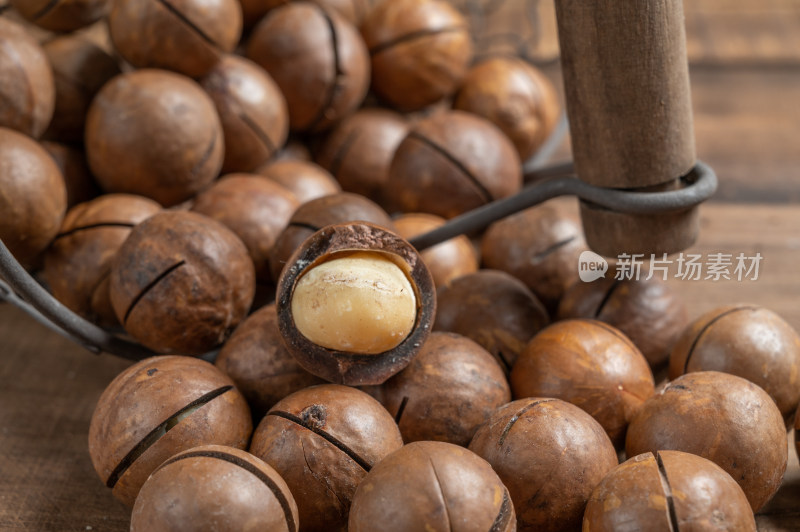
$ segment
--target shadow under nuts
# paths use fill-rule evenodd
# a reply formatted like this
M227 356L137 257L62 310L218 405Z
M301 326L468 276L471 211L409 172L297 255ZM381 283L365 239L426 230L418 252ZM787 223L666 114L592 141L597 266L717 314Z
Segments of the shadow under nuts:
M512 532L516 530L514 509L507 490L490 465L472 452L459 446L443 442L422 441L409 444L391 454L374 467L362 482L353 499L349 522L349 532L401 532L421 530L456 530L466 532Z
M405 367L420 349L431 329L436 305L432 278L420 256L410 244L390 231L372 224L355 222L328 226L310 236L293 255L280 277L276 299L280 330L288 349L306 370L329 381L352 385L379 384Z
M254 296L255 276L253 264L244 245L233 233L220 223L196 213L165 211L154 216L134 228L120 249L112 265L110 285L111 301L118 318L128 333L144 345L156 351L199 355L220 344L246 315Z
M328 384L304 389L287 397L275 405L262 420L254 434L250 452L276 469L286 482L297 501L301 527L305 531L329 532L346 530L351 501L358 485L374 465L403 445L400 433L390 414L373 398L357 389L339 385Z
M245 448L252 432L252 422L246 402L227 377L212 365L199 359L177 356L161 356L146 359L130 367L116 377L103 392L93 413L89 430L89 450L94 467L101 479L113 491L113 495L128 506L133 506L136 496L150 474L167 459L181 451L205 444L216 444Z

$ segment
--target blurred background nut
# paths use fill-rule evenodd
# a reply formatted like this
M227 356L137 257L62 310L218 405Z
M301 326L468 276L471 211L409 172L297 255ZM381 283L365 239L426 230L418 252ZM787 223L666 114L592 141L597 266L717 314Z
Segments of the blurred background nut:
M11 5L25 18L36 25L45 29L57 32L70 32L89 25L103 17L107 13L111 0L10 0Z
M268 162L256 169L256 173L280 184L292 192L300 203L303 204L315 199L342 192L341 186L326 170L309 160L298 160L290 157L285 159L280 158L272 162Z

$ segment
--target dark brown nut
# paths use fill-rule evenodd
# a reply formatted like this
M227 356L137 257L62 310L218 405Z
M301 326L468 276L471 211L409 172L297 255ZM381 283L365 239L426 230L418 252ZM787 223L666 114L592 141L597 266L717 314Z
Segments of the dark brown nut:
M234 447L215 445L203 445L180 453L169 459L156 469L143 485L133 507L130 530L134 532L161 532L202 529L223 532L232 532L252 529L256 523L259 530L297 532L299 523L297 505L286 483L272 467L250 454Z
M66 142L82 142L84 137L84 128L86 117L91 101L106 82L121 72L116 60L90 40L77 35L70 35L50 40L42 46L53 70L55 85L55 109L51 123L45 134L46 138L55 139Z
M372 397L354 388L329 384L312 387L295 393L276 404L263 419L255 431L249 451L273 467L283 477L297 501L302 530L326 532L345 530L352 499L358 485L374 465L403 445L401 435L390 414Z
M587 249L580 224L576 219L551 206L538 206L523 211L492 224L484 234L481 244L481 256L485 267L506 271L526 284L541 301L553 316L556 312L559 301L568 288L579 280L578 260L581 253Z
M363 109L343 120L329 135L316 159L319 164L331 172L345 191L361 194L379 203L383 203L383 187L388 177L389 168L396 148L405 137L409 129L409 123L403 115L384 109Z
M241 37L242 25L241 8L237 0L115 0L108 18L109 30L114 46L125 59L137 68L151 67L173 70L194 78L205 76L217 63L223 53L232 52Z
M788 454L785 426L780 412L775 404L759 386L739 377L713 371L685 374L667 385L645 403L629 426L626 442L627 456L667 449L689 452L711 460L732 476L742 488L754 512L763 507L779 488L787 465Z
M390 229L394 227L389 215L375 203L359 195L348 193L340 193L319 198L304 203L295 211L287 227L279 237L273 248L270 259L271 272L274 279L278 278L294 251L309 237L315 232L329 225L354 221L365 221Z
M695 320L683 333L675 345L670 357L669 374L671 380L685 373L700 371L717 371L739 376L752 382L764 389L776 403L787 424L791 425L794 414L800 402L800 385L797 380L800 375L800 336L787 322L770 310L753 305L739 304L716 309Z
M800 460L800 415L796 411L795 415L794 428L795 446L796 454ZM797 411L800 412L800 406Z
M92 417L89 432L89 450L94 467L103 482L113 490L113 495L127 505L132 506L141 487L150 474L167 459L177 453L200 445L211 444L226 445L244 449L252 433L252 422L246 402L230 380L212 365L199 359L177 356L163 356L149 358L131 366L113 380L101 395Z
M265 71L253 62L235 55L227 55L200 81L203 87L213 99L220 117L225 141L225 155L222 172L250 172L266 162L276 154L286 141L289 127L288 111L284 97L277 85Z
M255 28L247 47L247 56L260 65L273 77L287 100L291 130L315 132L325 130L359 107L367 93L370 77L368 52L356 28L336 13L307 2L293 2L270 11Z
M631 458L611 471L593 491L585 510L582 529L594 532L609 532L621 530L635 530L643 532L659 532L669 530L731 530L756 532L756 525L753 513L741 488L725 471L711 461L689 453L665 450L656 452L655 456L650 452Z
M321 197L342 192L341 187L332 175L318 165L306 160L288 159L282 158L273 162L268 163L258 168L255 172L276 182L294 193L298 201L302 204Z
M443 441L463 446L468 445L478 427L486 421L493 411L511 400L511 392L503 370L492 356L482 347L468 338L454 333L434 332L427 340L418 354L407 367L384 383L382 393L382 403L395 418L406 443L424 440Z
M58 235L46 253L43 272L53 295L67 307L87 319L106 327L113 327L119 324L110 302L109 285L111 262L134 226L160 211L162 207L152 200L139 196L111 194L75 206L67 213Z
M557 319L582 318L597 319L618 328L638 347L652 367L660 366L668 360L670 351L688 322L687 310L681 297L671 286L657 277L619 280L609 276L590 282L576 282L564 294L559 304Z
M210 187L196 197L192 209L222 223L235 233L245 244L254 264L257 278L264 281L270 281L269 256L277 238L285 228L299 203L293 194L286 188L274 182L256 175L246 174L229 174L216 182Z
M158 213L135 227L112 261L110 285L111 302L118 318L128 333L144 345L156 351L198 355L223 342L246 315L254 296L255 276L252 262L243 243L225 226L207 217L191 212L174 211Z
M480 427L468 448L488 461L508 489L517 515L517 527L519 531L540 531L544 532L579 529L585 506L593 489L618 463L616 453L604 430L592 417L573 405L557 399L547 398L529 398L515 401L496 410L485 424Z
M100 195L100 190L89 169L83 149L74 145L42 140L41 145L52 157L61 171L66 187L68 208L90 200Z
M54 32L71 32L91 24L103 17L108 11L109 0L10 0L11 5L26 19L40 27Z
M461 235L424 250L421 255L431 273L437 287L446 286L453 280L464 275L475 273L478 269L478 259L476 249L465 235ZM399 235L406 239L410 239L438 228L445 223L444 219L434 215L423 213L410 213L397 217L393 222Z
M379 96L398 109L406 111L419 110L453 94L461 83L468 69L473 55L468 23L456 9L446 2L434 0L395 0L382 2L371 11L363 23L362 32L371 57L372 71L372 88Z
M622 447L628 425L648 398L654 394L654 378L646 359L630 340L616 328L595 320L576 319L556 322L535 335L522 352L514 365L510 377L514 397L555 397L572 403L586 411L602 425L615 445Z
M434 329L438 331L450 331L469 337L486 349L497 359L506 373L510 372L515 361L530 339L550 322L547 313L534 295L518 280L503 272L488 270L481 270L473 274L468 274L453 280L450 285L439 288L437 300L437 313Z
M369 9L371 0L311 0L321 6L335 11L349 22L357 27L361 24ZM242 5L245 27L251 27L257 23L269 10L286 4L294 0L239 0Z
M108 192L125 192L149 197L168 207L185 201L210 184L218 175L224 157L224 141L219 118L211 98L195 83L186 77L160 70L140 70L115 77L101 89L90 107L86 124L86 149L90 168L101 186Z
M55 104L55 87L52 70L43 49L34 38L30 36L22 26L4 17L0 17L0 127L11 128L36 138L40 137L48 127L53 115Z
M32 267L37 258L57 234L66 210L66 191L62 175L53 159L37 142L22 134L0 126L0 194L0 238L17 260L25 267ZM0 19L0 29L3 23Z
M483 61L471 68L467 74L454 102L454 108L470 112L488 119L502 130L511 139L522 161L526 160L535 154L554 129L559 117L559 104L556 92L550 81L535 67L522 59L508 56L491 58Z
M263 307L251 315L240 324L224 345L215 361L215 365L232 379L247 400L256 419L260 419L274 404L289 395L304 388L323 383L323 380L307 372L298 364L285 347L278 328L276 309L274 303Z
M512 144L498 128L484 119L461 111L439 112L419 122L399 145L393 158L384 191L385 197L397 210L404 212L426 212L447 218L451 218L487 203L513 195L521 188L522 181L520 161Z
M511 532L516 530L514 509L507 490L497 475L486 462L467 449L443 442L422 441L406 445L380 462L364 479L355 494L349 520L349 532L404 532L414 530L441 530Z
M278 281L276 301L280 331L289 351L306 370L329 381L353 386L380 384L404 368L418 352L429 335L435 314L436 301L432 279L420 256L408 242L384 228L363 221L328 226L310 236L293 255Z

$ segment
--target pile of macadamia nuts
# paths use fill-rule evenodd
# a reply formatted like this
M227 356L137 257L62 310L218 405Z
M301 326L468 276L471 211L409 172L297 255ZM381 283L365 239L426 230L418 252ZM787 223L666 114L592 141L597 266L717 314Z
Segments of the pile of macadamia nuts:
M747 304L718 309L689 324L686 307L669 285L658 279L578 281L577 259L586 247L578 221L555 206L535 207L496 222L482 234L461 236L420 252L407 241L467 211L514 194L523 186L521 166L552 132L560 112L556 90L537 68L517 56L476 56L467 19L442 0L11 0L0 16L0 237L21 264L38 275L56 298L78 315L161 354L132 365L110 383L97 404L88 436L92 463L114 496L132 508L131 530L399 531L724 530L755 530L754 514L778 491L787 463L787 435L800 401L800 336L770 310ZM667 369L671 380L658 384L653 374ZM214 365L197 357L218 348Z

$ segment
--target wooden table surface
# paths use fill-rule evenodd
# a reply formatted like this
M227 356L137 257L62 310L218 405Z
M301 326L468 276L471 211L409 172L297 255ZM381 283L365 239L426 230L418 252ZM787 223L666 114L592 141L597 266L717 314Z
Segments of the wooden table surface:
M692 318L719 305L745 301L772 308L800 330L800 116L800 3L795 0L695 0L686 3L698 155L716 169L722 182L718 196L703 207L701 237L690 253L762 254L758 281L670 281L685 296ZM51 332L8 304L0 304L0 530L117 531L128 530L128 510L115 500L93 471L87 449L88 424L101 390L129 363L107 355L96 356ZM800 530L800 467L792 444L789 469L777 497L756 517L760 530Z

